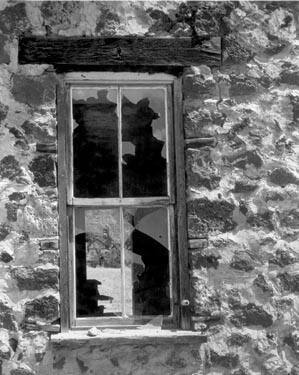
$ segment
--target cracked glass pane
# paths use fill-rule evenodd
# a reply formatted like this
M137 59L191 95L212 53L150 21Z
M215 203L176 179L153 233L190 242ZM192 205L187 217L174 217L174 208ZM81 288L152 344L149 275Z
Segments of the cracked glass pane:
M163 196L167 195L166 149L166 134L165 91L161 88L127 88L122 90L122 162L123 184L123 197L130 197Z
M118 128L117 105L117 89L83 88L74 88L72 92L73 128L73 162L74 196L79 197L96 198L119 197L118 168Z
M125 297L127 314L137 316L170 315L171 311L170 302L170 288L169 263L170 251L168 229L168 211L166 207L140 207L136 208L128 208L124 210L124 233L126 279L129 283L125 291Z
M122 314L122 302L121 293L122 287L121 264L120 223L120 218L119 209L95 209L75 208L75 243L76 265L76 285L77 307L77 317L94 316L117 316Z

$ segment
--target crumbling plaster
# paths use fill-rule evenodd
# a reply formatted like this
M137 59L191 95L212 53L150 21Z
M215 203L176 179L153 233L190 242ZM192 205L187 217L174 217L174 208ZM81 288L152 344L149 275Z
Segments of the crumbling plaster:
M298 256L299 220L298 195L299 176L298 157L299 86L298 2L187 2L157 1L141 2L9 1L1 0L0 5L0 314L0 367L3 375L60 374L172 374L299 375L298 295L299 291ZM54 352L54 368L48 335L39 329L37 323L49 323L59 316L58 255L57 220L56 155L52 148L56 138L55 74L48 65L18 65L18 36L24 33L39 35L94 35L98 36L135 35L177 37L210 34L223 36L223 64L218 70L203 66L189 67L184 74L183 96L185 137L214 138L212 143L186 148L189 254L191 285L191 305L194 329L207 335L208 341L202 345L140 346L119 346L103 348L70 348Z

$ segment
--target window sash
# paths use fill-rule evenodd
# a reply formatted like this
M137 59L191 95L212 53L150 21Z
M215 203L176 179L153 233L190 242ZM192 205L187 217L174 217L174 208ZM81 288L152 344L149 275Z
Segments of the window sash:
M127 326L138 326L144 324L152 319L157 318L157 315L131 316L126 316L124 310L125 306L125 290L124 267L125 256L124 235L124 229L123 214L124 207L113 207L119 210L120 220L121 254L121 272L122 280L121 284L122 306L122 315L110 317L105 316L99 317L95 316L85 317L78 317L76 313L76 265L75 232L75 207L69 207L69 248L70 270L71 279L70 288L70 308L71 326L72 328L96 326ZM156 208L167 207L168 223L168 240L169 260L168 258L169 270L170 312L169 316L163 316L163 324L170 327L177 326L177 306L176 302L177 288L177 276L175 265L177 261L176 256L176 243L174 225L174 205L163 206L159 205ZM92 206L92 209L103 209L103 207L96 206ZM133 208L143 207L134 205Z
M89 84L83 83L79 84L70 82L68 84L69 92L69 111L70 121L68 129L68 137L71 141L68 146L68 178L67 201L69 205L105 205L109 206L111 201L111 205L129 205L137 203L141 203L157 201L161 201L168 198L169 203L175 203L175 196L174 145L173 122L173 84L168 83L158 83L146 84L127 81L126 83L105 84L93 83L89 82ZM117 104L118 126L118 175L119 197L95 198L83 198L74 196L74 169L73 134L73 116L72 91L78 88L82 89L87 87L94 89L108 89L110 88L117 89ZM159 197L155 196L141 197L123 197L123 180L122 176L123 172L122 163L122 115L121 111L122 105L121 101L122 95L122 90L127 88L132 89L164 89L165 128L166 136L165 142L166 148L166 173L167 195Z

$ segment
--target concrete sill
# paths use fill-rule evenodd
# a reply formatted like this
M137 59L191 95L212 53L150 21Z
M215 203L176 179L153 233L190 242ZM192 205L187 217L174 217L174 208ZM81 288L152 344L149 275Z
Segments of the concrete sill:
M52 346L57 348L62 347L74 348L87 345L96 346L118 345L130 345L147 344L151 345L172 344L199 344L207 342L207 336L201 334L193 331L171 330L138 329L123 330L111 329L103 329L99 335L94 337L87 336L87 331L79 330L81 331L70 331L53 335L51 337Z

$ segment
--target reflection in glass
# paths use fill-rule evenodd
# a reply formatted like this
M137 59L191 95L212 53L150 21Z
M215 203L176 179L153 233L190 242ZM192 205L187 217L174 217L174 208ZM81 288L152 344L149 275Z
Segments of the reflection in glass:
M142 207L138 208L129 208L124 210L124 226L126 279L130 280L129 287L125 291L126 311L128 315L142 316L149 315L170 315L171 310L170 306L169 269L169 249L167 208L159 207L149 208Z
M166 152L165 92L163 89L151 88L130 88L122 90L122 151L123 185L123 197L167 196Z
M121 315L122 310L121 303L121 258L119 209L93 209L75 208L75 243L76 265L76 290L77 304L76 308L78 317L91 316L112 316Z
M92 198L97 197L118 197L118 129L117 106L117 89L80 88L72 90L73 128L74 128L73 137L74 197L88 197Z

